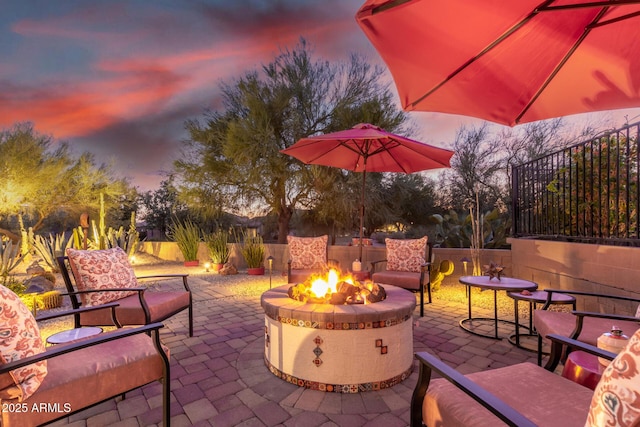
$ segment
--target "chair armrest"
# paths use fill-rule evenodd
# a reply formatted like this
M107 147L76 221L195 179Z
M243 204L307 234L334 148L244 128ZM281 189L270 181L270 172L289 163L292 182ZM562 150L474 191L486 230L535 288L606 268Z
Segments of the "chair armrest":
M556 334L550 334L545 337L551 340L551 349L549 358L544 368L550 371L554 371L563 357L564 349L565 346L573 350L577 350L610 360L613 360L618 354L604 350L592 345L567 337Z
M113 292L130 291L134 291L139 293L143 293L148 289L145 287L133 287L129 288L113 288L95 289L79 290L72 292L61 293L60 296L74 295L78 295L87 293L104 292Z
M589 317L607 319L616 320L631 321L640 322L640 318L633 316L605 313L593 312L575 311L575 310L571 312L576 316L576 325L570 336L573 340L578 338L582 330L584 322L584 317Z
M45 315L37 317L35 321L45 321L61 317L73 315L81 313L110 308L113 310L120 305L117 303L113 302L111 303L107 303L102 305L82 307L78 309L74 309Z
M614 295L605 294L593 292L574 290L548 289L544 289L548 293L547 300L542 309L546 309L551 304L552 294L554 293L558 293L574 295L605 298L626 301L631 301L640 303L640 298L631 297Z
M383 260L379 260L370 262L371 267L370 270L372 273L376 272L377 269L379 264L388 262L387 261L387 259L381 259Z
M537 425L500 399L440 360L436 357L426 352L420 352L415 354L420 363L419 375L418 382L412 396L411 405L411 427L418 427L422 425L422 405L430 382L432 370L436 372L491 412L508 425L516 427L533 427Z
M97 335L93 337L70 343L51 347L44 352L15 361L0 366L0 374L37 362L48 359L77 350L97 345L103 343L142 333L148 334L153 332L157 339L158 330L164 326L162 323L158 322L138 327L119 329L115 331Z
M183 284L183 286L187 292L190 292L190 288L188 284L187 277L188 279L189 274L163 274L159 275L154 275L136 276L136 279L141 280L161 278L182 278Z
M571 313L579 317L586 317L603 318L617 320L631 321L640 322L640 318L634 316L617 314L593 312L578 311L573 311Z

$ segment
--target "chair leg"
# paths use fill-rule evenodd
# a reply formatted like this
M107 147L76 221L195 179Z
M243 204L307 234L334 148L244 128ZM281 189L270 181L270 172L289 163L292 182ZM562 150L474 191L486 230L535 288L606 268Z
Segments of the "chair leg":
M424 285L420 291L420 317L424 317Z
M193 337L193 307L191 303L190 303L188 311L188 315L189 319L188 318L189 324L189 336L192 337Z
M543 340L541 335L539 333L537 338L538 340L538 346L537 350L538 350L537 358L537 362L538 366L542 366L542 348Z

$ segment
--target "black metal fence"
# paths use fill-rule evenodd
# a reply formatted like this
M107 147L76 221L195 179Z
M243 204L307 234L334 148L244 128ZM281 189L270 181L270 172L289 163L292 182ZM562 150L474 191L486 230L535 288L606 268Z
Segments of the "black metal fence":
M603 244L640 246L640 218L638 214L640 195L638 176L640 169L639 143L640 123L635 123L602 135L513 168L512 179L513 199L513 233L515 237L528 237Z

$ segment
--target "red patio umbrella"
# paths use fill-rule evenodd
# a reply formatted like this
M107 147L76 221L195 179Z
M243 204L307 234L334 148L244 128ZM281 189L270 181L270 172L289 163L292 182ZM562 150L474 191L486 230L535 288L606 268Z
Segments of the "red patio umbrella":
M330 166L357 172L362 172L363 177L360 218L360 259L362 259L362 249L366 172L398 172L411 173L425 170L450 167L450 159L455 152L449 150L433 146L391 133L371 124L358 124L351 129L303 138L281 152L292 156L307 164Z
M599 1L573 0L445 0L367 0L357 13L356 19L364 32L383 58L392 73L404 110L433 111L471 116L503 124L512 125L578 113L636 107L640 107L640 0L620 0Z

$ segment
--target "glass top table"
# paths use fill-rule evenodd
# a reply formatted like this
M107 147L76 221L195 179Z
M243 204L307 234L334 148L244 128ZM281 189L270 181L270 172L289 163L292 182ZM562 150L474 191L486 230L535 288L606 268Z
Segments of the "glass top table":
M81 339L90 337L102 333L102 328L98 327L83 327L63 331L53 334L46 339L47 343L56 345L63 344L75 341Z
M537 289L538 285L533 282L525 280L508 277L494 278L487 276L463 276L459 278L459 282L468 287L468 317L459 321L460 327L466 331L476 335L499 340L502 339L499 335L498 330L499 323L503 323L514 324L514 322L509 320L499 319L498 315L497 300L497 291L505 291L509 292L526 290L533 291ZM471 287L481 288L480 289L493 291L494 313L494 318L478 317L472 317L472 296ZM494 329L494 333L491 335L476 331L471 328L469 324L475 322L488 322L493 322Z

